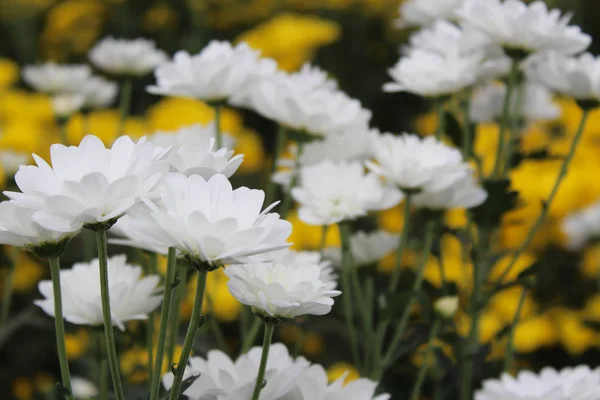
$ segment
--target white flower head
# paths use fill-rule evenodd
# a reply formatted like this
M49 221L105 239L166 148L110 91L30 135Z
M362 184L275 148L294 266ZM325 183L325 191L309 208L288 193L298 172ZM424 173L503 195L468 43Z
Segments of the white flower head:
M207 180L198 175L186 176L173 173L168 175L161 188L158 204L148 202L149 217L154 218L164 231L162 238L165 247L175 247L192 261L207 264L215 268L225 264L246 262L250 256L266 253L288 247L287 239L291 233L291 223L280 219L278 214L269 212L277 203L271 205L261 212L265 196L263 190L253 190L243 187L233 190L231 184L224 175L218 174Z
M357 232L350 237L350 249L354 265L359 266L369 265L378 261L389 254L397 248L399 240L399 236L382 230L379 230L369 233L362 231ZM341 265L341 249L337 247L325 248L325 257L332 260L337 265Z
M409 0L402 3L399 8L400 18L395 21L397 27L402 28L414 26L428 26L433 24L439 20L450 20L455 19L457 10L465 0Z
M165 245L164 238L167 234L162 227L153 218L149 217L150 211L145 204L139 204L130 209L127 214L119 219L109 232L119 237L109 239L109 243L117 245L132 247L164 255L168 255L168 246Z
M114 101L118 92L118 85L114 82L109 81L99 76L92 76L85 82L80 91L80 92L85 98L84 108L93 109L105 108L110 106Z
M437 192L424 191L414 195L413 202L414 206L418 208L433 210L447 210L457 208L473 208L485 202L488 196L487 191L478 185L471 171L467 175L451 184L451 185Z
M326 160L316 165L302 168L299 173L299 184L292 189L292 196L299 204L299 216L302 221L311 225L330 225L346 220L352 220L365 215L370 211L388 209L401 202L402 193L396 189L385 184L374 174L365 172L363 165L359 162L334 162Z
M39 65L31 65L23 68L23 78L26 83L38 91L51 94L78 93L91 76L91 69L86 65L62 65L50 62Z
M213 41L198 54L193 56L184 51L180 51L175 54L172 61L163 63L156 68L155 73L157 84L148 88L149 92L155 94L196 98L204 101L213 102L225 101L232 96L244 91L257 80L274 74L276 70L276 62L270 59L261 59L259 52L252 49L244 42L233 47L230 42Z
M124 323L131 320L140 320L147 319L149 313L156 309L162 300L162 295L156 293L160 278L154 275L143 277L141 267L128 264L125 255L118 255L108 258L108 282L110 294L110 304L113 324L124 331ZM88 263L75 263L71 269L64 269L60 271L63 308L63 313L65 320L74 324L96 326L103 325L98 258ZM54 316L54 303L52 281L47 280L39 282L39 290L45 299L34 301L41 308L50 316Z
M372 136L372 147L374 158L378 163L367 162L367 166L376 173L383 176L402 190L413 191L419 191L438 192L449 187L460 179L468 175L471 168L463 159L460 151L443 143L432 137L421 138L412 134L405 134L397 136L387 133L385 134Z
M484 381L482 389L476 392L473 400L503 400L507 399L516 400L596 400L600 391L600 368L592 369L584 364L573 368L565 368L560 371L547 367L536 373L529 371L521 371L515 378L507 373L503 373L500 379L491 379Z
M53 96L51 100L51 104L55 115L59 118L67 118L74 114L83 108L86 99L84 95L77 93L66 93L64 94L58 94Z
M324 315L330 312L334 302L333 297L340 295L340 291L331 289L329 284L320 280L321 272L320 266L316 264L285 264L278 262L274 263L259 263L228 266L224 271L229 278L227 284L230 292L238 301L253 308L254 312L274 318L292 318L303 315Z
M563 232L566 236L567 241L567 245L570 249L579 250L584 247L589 240L600 237L600 203L596 203L577 212L571 214L564 218L561 227Z
M16 151L9 149L4 150L0 151L0 163L2 167L7 175L14 175L18 170L21 165L28 163L31 159L31 155L27 153Z
M191 357L184 376L199 376L194 382L183 394L191 400L238 400L251 398L261 357L262 349L254 346L249 352L239 357L235 362L230 359L228 355L218 350L209 351L206 358L198 357ZM301 357L293 360L286 347L280 343L274 343L270 348L266 369L265 378L266 384L262 390L260 396L261 400L280 400L293 388L301 374L308 368L309 364L307 360ZM169 372L163 378L163 385L168 389L172 388L173 374Z
M20 205L36 210L33 216L34 221L48 229L65 232L73 232L85 225L92 225L100 223L112 224L143 198L150 194L167 172L169 164L158 159L164 155L156 155L154 146L142 138L136 144L127 136L119 137L110 149L106 148L100 139L92 135L85 136L79 146L52 145L50 151L51 165L38 156L34 155L37 166L21 166L14 179L21 192L4 192L8 197Z
M89 59L93 65L104 72L116 75L143 76L155 69L158 65L167 60L167 54L163 51L156 48L154 41L141 38L132 40L124 39L116 39L112 37L106 37L96 44L89 52Z
M97 397L99 392L95 384L85 378L74 376L71 381L73 395L76 400L89 400L93 399Z
M537 1L527 4L520 0L466 0L458 12L461 21L479 29L489 37L492 42L500 45L507 49L522 52L526 55L541 51L557 51L563 54L571 55L579 53L585 50L591 42L591 36L581 32L579 26L569 25L571 15L567 14L562 16L559 9L548 10L547 5L542 1Z
M216 138L216 127L214 121L207 124L194 124L182 127L174 131L158 131L152 134L148 135L148 141L159 147L198 145L207 146L211 138ZM234 148L236 142L234 137L230 134L226 132L222 132L222 141L223 147L230 149Z

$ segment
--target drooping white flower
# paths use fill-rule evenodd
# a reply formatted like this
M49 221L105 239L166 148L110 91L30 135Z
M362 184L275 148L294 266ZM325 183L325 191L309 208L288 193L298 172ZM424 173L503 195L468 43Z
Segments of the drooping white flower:
M560 108L554 103L552 94L545 86L528 81L514 89L511 99L511 115L518 116L530 121L541 120L553 120L560 116ZM498 120L503 114L504 103L506 94L506 84L490 83L474 91L471 100L470 119L475 122L490 122Z
M399 7L400 18L395 21L397 27L402 28L413 26L429 26L439 20L451 20L456 18L456 12L465 0L409 0L402 3Z
M503 400L507 399L516 400L596 400L600 391L600 368L592 369L584 364L573 368L565 368L559 371L549 367L544 368L538 373L523 371L514 377L507 373L503 373L500 379L491 379L484 381L482 389L476 392L474 400Z
M528 54L541 51L557 51L563 54L571 55L579 53L585 50L591 42L591 36L581 32L579 26L569 25L571 15L567 14L562 16L559 9L548 10L547 5L542 1L537 1L527 4L520 0L466 0L457 12L461 21L479 29L489 37L492 42L500 45L509 50L518 51Z
M216 134L216 127L214 122L206 124L193 124L188 126L182 127L175 131L159 131L147 136L148 140L155 145L162 147L177 146L200 145L204 145L208 144L211 138L215 138ZM234 148L236 142L234 137L230 134L223 131L221 136L223 147L230 149Z
M71 380L71 386L74 398L77 400L91 400L97 397L99 392L95 384L88 380L84 378L75 376Z
M91 76L91 69L86 65L62 65L50 62L39 65L31 65L23 68L23 78L26 83L38 91L53 94L76 93L84 86Z
M389 254L397 248L400 236L381 230L368 233L361 231L357 232L350 237L350 249L354 265L358 267L375 263ZM325 249L325 257L332 260L338 265L341 265L341 249L338 247L332 247Z
M334 302L333 297L338 296L341 292L330 288L329 282L320 281L321 271L320 265L314 264L287 264L276 262L274 263L261 263L234 265L225 268L224 272L229 278L227 284L230 292L238 301L251 307L257 313L278 318L292 318L303 315L324 315L330 312Z
M562 230L566 237L568 248L575 250L581 250L590 239L594 239L600 236L600 203L596 203L577 212L571 214L564 218L561 226Z
M114 222L153 190L166 173L169 167L167 162L158 160L163 154L156 154L154 146L142 138L136 143L126 136L119 137L110 149L106 148L100 139L92 135L88 135L81 141L80 145L67 147L59 144L52 145L50 150L52 166L38 156L34 155L37 166L21 166L15 177L16 184L22 192L5 192L6 195L20 205L36 210L33 216L34 221L48 229L65 232L72 232L87 224L108 223Z
M230 359L228 355L218 350L209 351L206 358L198 357L191 357L184 376L198 375L198 379L183 393L191 400L243 400L251 398L260 362L262 349L254 346L249 352L239 357L235 362ZM265 378L266 383L260 394L261 400L282 400L287 393L294 388L299 377L309 367L309 362L302 357L292 359L286 347L280 343L274 343L270 348L266 369ZM168 389L172 388L173 374L169 372L163 378L163 385Z
M326 160L316 165L302 168L299 173L299 184L292 189L292 196L299 204L299 218L304 222L311 225L328 225L366 215L370 211L387 209L399 203L402 198L402 193L394 188L383 184L375 174L365 173L363 165L359 162L334 162Z
M407 92L426 97L438 97L453 94L476 83L479 75L484 54L477 52L467 55L443 55L430 51L414 49L406 57L402 57L394 67L390 68L388 72L393 81L384 84L383 88L384 92Z
M484 203L488 196L487 191L478 185L472 173L471 172L444 189L437 192L432 192L424 191L413 196L413 201L414 207L433 210L447 210L457 208L472 208Z
M180 51L175 54L172 61L163 63L156 68L155 73L157 84L149 87L148 92L156 94L196 98L204 101L213 102L225 101L232 96L244 91L257 80L274 74L276 70L276 62L270 59L261 59L259 52L252 49L244 42L233 47L230 42L213 41L198 54L193 56L184 51Z
M4 171L8 175L14 175L18 170L20 166L25 164L29 162L31 158L31 155L27 153L6 149L1 151L0 152L0 163Z
M160 196L156 204L148 202L149 214L165 232L162 238L165 247L174 247L195 262L207 263L215 267L227 264L245 262L249 256L270 252L288 247L287 239L291 233L291 223L280 219L278 214L269 212L277 203L271 205L261 212L265 196L263 190L253 190L243 187L234 190L225 176L218 174L207 180L198 175L186 176L179 174L169 174L160 189Z
M138 38L133 40L123 39L116 39L112 37L106 37L96 44L89 52L89 58L92 64L99 69L105 72L116 75L143 76L155 69L158 65L167 60L167 54L163 51L156 48L154 41L142 38Z
M85 96L81 94L77 93L66 93L52 96L51 103L52 107L55 114L58 118L67 118L82 109L85 103Z
M387 133L385 134L372 136L372 147L374 158L378 163L367 162L367 166L376 173L386 178L402 190L438 192L447 188L459 180L467 176L471 168L463 159L460 151L447 145L431 136L424 138L411 134L405 134L397 136Z
M150 276L142 277L142 267L127 264L125 255L118 255L108 258L108 282L110 294L110 304L113 324L124 331L124 323L131 320L140 320L147 319L149 313L156 309L162 300L162 295L157 294L157 286L160 280L159 276ZM75 263L71 269L61 269L60 274L63 308L63 313L65 320L74 324L96 326L103 325L98 258L88 263ZM39 282L39 291L45 298L34 303L42 308L49 316L54 316L54 301L51 281L47 280Z
M99 76L91 76L84 84L79 93L83 95L85 98L84 108L95 109L109 107L114 101L118 92L118 85L114 82L109 81Z

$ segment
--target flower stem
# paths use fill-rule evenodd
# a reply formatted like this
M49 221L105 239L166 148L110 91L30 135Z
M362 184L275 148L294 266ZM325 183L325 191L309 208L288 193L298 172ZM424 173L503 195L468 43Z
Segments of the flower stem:
M342 297L343 301L345 322L350 341L353 362L360 370L360 362L357 339L353 321L352 302L351 275L351 258L349 236L346 232L350 230L346 227L347 222L343 222L339 224L341 240L342 252L341 278L344 291Z
M270 347L274 329L274 324L264 323L264 337L263 342L262 353L257 377L256 379L252 397L252 400L259 400L260 393L262 389L265 375L269 352Z
M461 103L462 109L463 118L462 131L461 146L463 158L466 162L471 156L471 151L472 134L470 120L471 97L472 91L468 89L465 94L465 97Z
M221 107L223 107L219 104L214 104L216 105L213 105L214 112L215 128L215 145L217 150L221 148L222 148L222 142L221 119Z
M277 164L280 157L283 151L286 142L287 136L287 129L282 125L280 125L277 133L276 140L275 150L274 154L269 178L268 179L265 200L265 205L270 205L274 200L276 189L276 185L273 181L273 176L277 170Z
M404 201L404 210L403 227L401 235L399 239L399 244L396 251L396 263L395 268L392 274L388 289L388 293L394 293L397 289L401 272L402 259L404 252L405 248L407 247L409 234L410 224L409 225L410 219L412 198L412 194L407 194Z
M436 111L437 121L438 122L435 134L435 139L441 140L442 135L443 135L446 128L445 125L445 113L444 100L440 99L436 99L434 102L434 106Z
M217 348L223 352L227 353L227 347L224 336L223 332L215 315L214 312L212 299L210 295L206 295L206 299L208 303L208 307L210 311L210 315L208 317L208 321L210 329L213 333Z
M257 317L254 321L243 342L241 350L241 354L244 354L251 348L255 341L261 326L261 322Z
M150 359L150 363L154 362L154 366L151 377L150 400L154 400L158 399L160 387L160 381L164 356L168 322L173 290L173 283L177 267L176 256L176 248L170 247L168 251L168 257L166 278L163 301L162 305L158 340L156 356L156 360Z
M93 371L92 373L94 382L97 386L99 391L99 400L107 400L108 372L108 366L106 358L104 333L92 327L93 347L93 361L92 359Z
M13 258L12 256L8 268L8 272L5 278L3 292L2 306L0 312L0 328L4 327L9 317L12 300L14 281L14 277L16 266L17 258L19 255L20 249L16 247L14 249Z
M200 326L202 307L207 275L207 271L203 270L199 270L197 273L197 283L195 297L191 316L182 350L174 376L174 381L169 396L169 400L176 400L180 398L184 373L196 336L197 332Z
M61 143L62 144L68 147L69 143L67 131L67 127L68 119L64 118L60 118L58 122L59 126L59 132Z
M527 289L523 288L515 314L511 325L509 334L508 338L508 342L504 364L504 371L507 372L511 369L514 359L514 337L517 325L519 324L520 319L520 315L522 311L527 294Z
M179 283L175 290L169 313L169 320L168 324L171 328L167 335L167 355L168 365L172 365L173 362L174 352L179 335L181 302L186 290L187 278L188 270L187 266L183 265L178 267L178 274Z
M290 210L292 203L292 197L291 192L294 186L296 186L298 179L298 175L300 171L300 158L303 153L304 148L304 144L301 140L297 144L298 147L296 159L296 163L294 169L292 178L288 188L286 190L283 200L281 204L280 211L281 218L285 219Z
M151 312L148 318L146 328L146 343L148 354L148 376L150 380L154 375L153 371L154 353L154 322L155 312ZM149 253L149 261L146 273L149 275L157 275L157 253Z
M503 170L503 176L505 176L511 171L513 159L513 154L515 150L516 141L521 131L521 125L522 117L521 112L525 95L525 85L521 85L516 88L515 109L517 110L516 115L513 115L510 122L510 133L506 144L505 159L506 159Z
M133 87L133 83L132 79L128 78L123 81L121 88L119 110L120 108L120 115L119 126L117 132L117 138L125 133L124 131L126 119L127 119L130 109L131 100Z
M50 265L53 288L55 323L57 349L61 373L62 385L69 393L66 397L71 400L73 399L70 374L66 349L64 323L62 311L61 280L60 282L60 262L58 256L53 257L48 257L49 265Z
M422 386L424 382L428 368L428 359L433 349L433 344L437 336L440 325L440 321L436 320L433 325L430 334L428 342L427 347L424 353L424 360L419 370L417 377L411 396L410 400L418 400L420 397Z
M319 253L321 258L324 256L324 252L326 243L327 233L328 233L329 225L323 225L322 227L322 231L319 246Z
M100 276L101 297L103 318L107 357L115 394L117 400L125 400L124 394L119 371L119 364L117 355L110 307L110 303L108 279L108 264L107 245L106 230L96 230L96 236L98 252Z
M498 141L496 153L496 158L493 171L493 177L499 177L502 169L503 154L506 132L509 128L511 107L511 101L513 90L515 89L518 73L519 63L513 59L510 73L503 105L503 110L500 128L498 136Z

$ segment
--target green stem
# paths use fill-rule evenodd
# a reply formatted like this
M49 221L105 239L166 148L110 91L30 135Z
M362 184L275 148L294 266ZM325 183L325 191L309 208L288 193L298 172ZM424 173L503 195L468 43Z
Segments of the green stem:
M441 140L443 134L445 130L445 100L441 99L434 100L434 105L438 122L435 134L435 139Z
M277 185L273 181L273 176L277 171L278 166L277 164L280 157L283 151L287 137L287 129L282 125L280 125L277 133L276 140L275 152L274 152L270 175L268 178L266 193L265 198L265 204L268 205L272 204L274 201L276 189Z
M183 346L180 358L177 364L177 368L175 372L173 385L170 391L169 400L178 400L181 394L183 377L197 332L200 326L202 307L207 275L207 271L203 270L199 270L197 274L197 283L194 303L191 316Z
M427 347L424 353L424 360L419 370L417 377L411 396L410 400L418 400L420 397L422 386L424 382L428 368L428 359L433 349L433 345L438 333L440 326L439 320L436 320L431 330Z
M119 371L119 363L117 355L110 307L110 303L108 279L108 264L107 245L106 230L97 230L96 235L98 252L100 276L101 295L102 309L106 347L106 351L115 394L117 400L125 400L124 394Z
M339 227L341 239L342 253L341 278L344 291L342 297L343 302L346 327L350 341L352 358L355 365L360 369L360 363L357 339L353 321L352 293L351 286L351 254L347 222L343 222L338 225Z
M62 385L70 393L72 393L71 380L66 349L65 338L65 332L62 308L61 281L60 276L60 265L59 256L48 257L49 265L50 265L53 288L55 323L57 349L61 373ZM73 398L72 394L68 394L65 398L72 400Z
M59 126L59 132L61 143L62 144L68 147L69 143L67 131L67 127L68 119L66 118L59 118L58 122Z
M100 375L99 390L100 400L108 400L108 387L109 373L108 362L106 358L103 358L100 362Z
M167 355L168 365L172 365L173 363L174 352L179 335L180 320L181 302L186 292L187 277L188 271L188 266L178 266L179 277L177 278L180 280L178 286L176 287L169 313L169 321L168 325L172 328L167 332Z
M322 258L324 254L324 250L325 248L327 235L329 227L329 225L323 225L322 227L322 231L319 245L319 249L320 257Z
M444 295L446 295L448 290L447 283L447 279L445 271L444 258L443 244L441 243L442 239L442 237L440 237L439 256L438 262L440 273L440 277L442 293Z
M124 131L126 120L129 114L132 94L133 86L133 79L128 78L123 81L121 88L120 99L119 111L120 109L120 115L119 126L117 132L117 138L125 133Z
M471 156L471 148L472 136L470 120L471 97L472 91L470 90L466 90L465 98L462 102L462 111L463 117L461 146L462 150L463 159L468 160Z
M155 312L151 312L148 317L146 328L146 343L148 354L148 363L147 367L149 380L154 376L153 370L154 352L154 320ZM157 275L157 253L149 253L149 263L147 266L147 275Z
M263 387L264 380L270 347L274 329L274 324L264 323L264 335L262 351L261 359L252 397L252 400L259 400L260 393Z
M292 197L291 192L293 187L295 187L298 181L298 176L300 172L300 158L303 153L304 147L304 142L300 141L296 143L298 147L296 159L296 163L294 169L292 178L288 188L286 189L285 194L283 200L281 204L280 212L281 218L285 219L290 210L292 203Z
M243 342L241 350L241 354L245 354L252 346L254 343L259 332L261 326L261 322L257 317L254 321Z
M3 291L3 295L2 306L0 312L0 328L4 328L5 325L9 317L13 294L14 278L16 267L16 258L10 261L10 265L8 267L8 272L5 278ZM20 248L15 248L18 250Z
M508 343L506 352L506 356L504 362L504 371L507 372L512 368L514 357L514 337L517 325L519 324L520 319L520 315L526 299L527 295L527 289L523 287L522 291L514 318L510 328L508 339Z
M503 176L506 176L510 171L512 167L512 160L516 142L518 139L521 127L520 122L522 119L521 111L523 107L523 102L525 94L525 85L523 84L516 87L516 94L515 105L516 115L513 115L510 122L510 129L506 145L505 158L506 159L503 170Z
M518 73L519 63L513 60L510 73L503 105L503 110L498 138L496 157L493 173L493 177L499 177L503 166L502 162L504 159L503 154L506 132L509 127L511 107L511 102L512 94L516 84Z
M175 248L170 247L168 251L168 257L166 278L163 301L161 308L161 314L157 347L156 360L150 359L150 365L154 360L154 366L151 377L150 396L150 400L154 400L158 399L160 387L162 367L164 358L165 346L167 331L167 327L169 319L169 313L171 306L173 287L173 283L177 267L176 254ZM156 259L156 254L153 258Z
M403 227L396 252L396 263L395 268L392 274L388 289L388 293L393 293L397 290L401 273L402 258L406 247L407 247L410 227L410 219L412 198L412 194L406 194L404 202L404 210Z
M94 381L98 388L100 400L107 400L108 398L107 392L108 388L108 364L106 358L105 344L104 335L102 331L92 328L93 345L94 356L92 361L93 367L93 373Z
M223 107L219 104L215 104L217 105L213 105L214 112L215 134L215 146L217 150L222 148L222 142L221 119L221 107Z
M209 326L213 333L217 347L220 351L227 352L227 347L222 330L215 316L213 308L213 304L211 296L206 296L206 297L211 314L208 318Z

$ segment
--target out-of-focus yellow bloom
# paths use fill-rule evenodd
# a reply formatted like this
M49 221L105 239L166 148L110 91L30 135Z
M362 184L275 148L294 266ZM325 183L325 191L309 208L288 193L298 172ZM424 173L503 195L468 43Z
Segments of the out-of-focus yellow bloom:
M438 118L434 112L430 112L418 116L413 123L416 133L423 136L432 135L434 134L437 128L438 122Z
M13 277L13 289L17 292L28 292L32 290L43 277L46 271L46 268L42 266L37 262L35 261L25 253L21 252L18 257Z
M412 363L419 365L423 364L425 360L425 352L428 345L427 343L424 343L414 352L411 358ZM444 354L449 357L453 357L453 351L451 346L444 342L436 338L433 343L433 349L441 349ZM432 351L426 360L430 368L435 369L437 361L436 353Z
M42 12L52 5L57 0L3 0L0 4L0 20L9 21L20 20L22 19L33 18L38 14ZM32 23L29 21L19 21L19 23Z
M587 300L584 310L584 315L586 320L595 321L600 322L600 294L595 294Z
M253 130L244 129L237 135L233 135L236 139L235 151L238 153L244 154L244 161L240 166L238 171L242 173L256 173L262 170L265 164L265 158L266 158L261 136Z
M534 256L530 253L526 252L519 256L510 270L507 274L503 281L503 283L509 282L515 280L519 274L534 264L536 260ZM500 258L492 267L489 275L489 279L491 282L495 282L500 279L500 277L506 270L512 262L513 258L513 254L507 254Z
M323 338L319 335L315 333L309 333L305 335L302 345L302 350L303 354L310 358L315 358L322 354L325 346Z
M581 317L577 311L564 308L551 309L551 315L558 333L558 337L560 342L567 352L573 355L579 355L596 344L595 340L596 336L594 331L585 325Z
M396 267L396 258L397 260L396 252L392 252L381 259L378 263L377 268L379 272L386 274L392 273ZM414 265L417 261L418 257L415 252L410 249L403 250L402 258L401 267L404 268Z
M252 47L261 51L262 55L275 59L283 70L292 71L298 69L302 64L311 59L314 53L318 48L332 43L339 39L342 31L337 23L316 17L284 13L255 27L239 36L237 40L246 42Z
M581 269L583 274L587 277L593 279L597 277L600 272L600 245L596 244L585 249L583 254L582 267Z
M351 364L344 362L338 362L331 365L327 370L327 375L330 382L335 381L341 378L345 375L344 383L346 384L356 380L360 378L360 375L357 369Z
M36 93L31 93L21 90L10 90L0 94L0 122L6 123L12 120L26 120L31 121L33 120L45 123L54 123L54 115L50 100L47 95Z
M24 119L11 121L2 126L2 134L0 137L0 148L25 153L34 153L45 159L49 159L49 149L51 144L57 142L57 137L54 131L47 131L45 127L37 121Z
M174 29L177 25L179 20L178 14L169 6L168 2L159 2L148 9L144 14L142 18L142 23L145 30L152 32L170 30Z
M558 334L557 335L557 330L550 317L546 314L525 319L517 325L514 332L513 345L516 351L520 353L529 353L537 350L543 347L550 346L556 343Z
M148 349L141 347L134 347L123 352L120 358L120 366L121 372L129 382L136 384L142 383L148 379Z
M99 110L89 113L86 118L81 114L74 115L67 123L67 135L70 145L78 145L85 135L91 134L95 135L101 139L105 145L110 146L117 137L120 123L120 114L118 110ZM130 117L126 119L124 127L124 133L134 138L142 137L148 130L147 126L144 121L138 118Z
M377 220L380 228L386 231L393 233L401 233L404 226L403 204L377 213Z
M488 310L486 310L481 315L479 321L479 342L484 343L488 343L501 331L504 326L500 318ZM471 317L466 313L458 313L456 322L457 332L464 337L468 336L471 328Z
M498 125L493 123L486 123L482 124L478 124L476 128L475 139L473 145L473 150L479 157L481 161L481 168L484 175L486 176L490 175L493 171L495 163L499 131L500 129Z
M319 250L323 230L322 227L309 225L300 220L296 212L291 212L286 219L292 224L292 233L288 241L292 243L291 248L297 250ZM339 247L341 244L339 233L337 225L332 225L327 230L325 243L325 247Z
M195 15L201 15L204 17L197 23L203 23L219 29L231 28L241 24L249 24L267 17L272 14L273 10L282 3L280 0L209 0L201 2L193 1L188 1L188 6Z
M222 268L208 274L206 285L204 302L207 312L212 312L219 321L226 322L230 322L237 319L241 311L241 304L232 296L227 287L228 278ZM192 279L188 286L185 297L182 302L181 311L181 317L187 319L190 317L196 292L196 280Z
M446 212L444 220L446 224L449 228L456 229L462 228L466 226L468 221L467 214L465 209L453 209Z
M85 355L88 349L90 341L89 334L87 330L82 329L78 329L75 333L65 333L65 342L67 354L69 360L75 360L80 358Z
M16 400L29 400L33 399L34 393L34 385L31 380L24 377L19 377L14 379L12 383L12 391L13 395Z
M55 388L56 380L53 376L46 372L42 372L37 374L35 378L35 382L36 388L39 393L48 393L52 392Z
M1 91L13 85L19 78L19 69L17 64L11 60L4 58L0 58L0 91Z
M447 282L455 283L461 290L468 290L471 286L471 279L473 266L465 251L462 244L458 238L453 235L444 235L441 242L442 246L444 276ZM424 270L424 276L431 284L437 287L441 287L442 283L442 277L440 267L440 263L437 258L430 256Z
M302 338L302 331L297 325L289 324L285 324L278 328L278 332L282 340L286 343L292 343L296 342Z
M503 323L510 324L513 322L523 290L521 287L513 287L515 288L506 289L494 295L490 300L488 306ZM534 300L528 292L525 298L519 318L523 321L535 312L536 308L536 305Z

